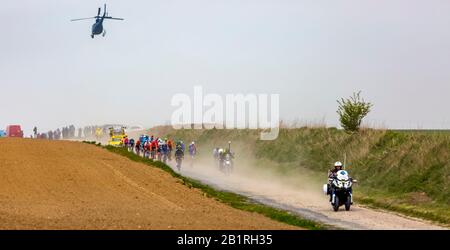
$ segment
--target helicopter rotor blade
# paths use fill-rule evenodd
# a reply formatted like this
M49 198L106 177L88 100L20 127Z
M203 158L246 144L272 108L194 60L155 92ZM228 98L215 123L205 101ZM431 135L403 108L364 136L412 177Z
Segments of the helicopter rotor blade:
M96 17L90 17L86 18L73 19L70 21L78 21L82 20L93 19L98 18Z
M122 18L116 18L107 16L103 18L107 19L118 20L125 20Z
M98 13L97 16L100 16L101 10L100 6L98 9Z

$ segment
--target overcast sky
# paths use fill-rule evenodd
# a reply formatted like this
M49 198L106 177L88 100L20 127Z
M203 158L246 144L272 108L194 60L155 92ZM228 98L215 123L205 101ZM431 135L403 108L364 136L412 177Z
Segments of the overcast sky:
M93 16L105 1L11 0L0 4L0 65L1 107L0 128L17 123L22 125L29 136L34 125L46 130L69 124L78 126L116 122L149 126L167 122L175 108L170 105L171 97L178 92L193 95L193 85L202 85L206 93L279 93L281 117L286 120L324 121L331 126L338 124L336 99L360 90L365 98L375 104L367 120L370 124L395 128L450 128L450 1L442 0L416 1L376 0L331 0L327 1L277 0L268 1L224 0L106 1L110 16L123 17L125 21L105 21L106 37L90 38L90 30L93 20L70 22L69 19Z

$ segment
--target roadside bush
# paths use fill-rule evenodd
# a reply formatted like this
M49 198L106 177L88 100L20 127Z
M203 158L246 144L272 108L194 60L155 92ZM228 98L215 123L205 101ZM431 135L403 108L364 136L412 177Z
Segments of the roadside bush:
M350 132L358 132L361 125L362 120L370 111L372 104L364 101L360 96L361 91L357 93L354 93L351 97L346 99L342 98L341 101L337 101L339 105L337 112L339 114L341 126L343 127L345 131Z

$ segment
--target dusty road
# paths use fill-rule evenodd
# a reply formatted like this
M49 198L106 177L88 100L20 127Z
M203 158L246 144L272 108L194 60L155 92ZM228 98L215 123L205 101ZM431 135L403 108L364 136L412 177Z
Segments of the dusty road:
M308 182L306 178L302 181L304 185L293 185L290 178L275 177L270 173L266 174L246 173L240 173L236 170L231 176L226 176L216 168L214 164L208 164L204 162L195 162L191 168L188 156L181 170L181 174L188 176L220 189L230 191L244 195L262 203L294 212L304 217L327 224L341 228L348 229L447 229L428 222L413 218L409 218L396 214L382 210L374 210L355 205L348 212L342 207L339 212L334 212L328 202L328 196L323 195L321 184Z
M293 227L273 221L261 215L237 210L205 196L198 190L188 188L164 171L134 162L95 146L76 142L5 138L0 138L0 229L293 229Z

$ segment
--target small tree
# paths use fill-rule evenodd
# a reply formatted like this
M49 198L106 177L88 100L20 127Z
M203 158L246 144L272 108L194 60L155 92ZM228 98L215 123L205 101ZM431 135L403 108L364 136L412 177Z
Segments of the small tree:
M357 132L359 129L363 118L369 113L372 106L373 106L370 102L366 102L360 96L361 91L352 94L354 95L347 99L342 98L341 101L337 101L339 105L337 112L339 114L341 126L348 132Z

